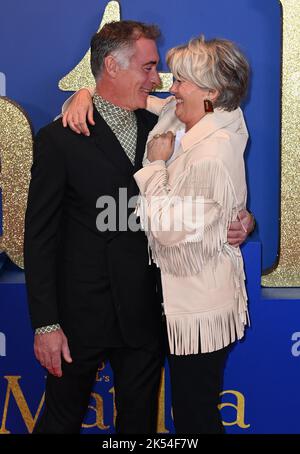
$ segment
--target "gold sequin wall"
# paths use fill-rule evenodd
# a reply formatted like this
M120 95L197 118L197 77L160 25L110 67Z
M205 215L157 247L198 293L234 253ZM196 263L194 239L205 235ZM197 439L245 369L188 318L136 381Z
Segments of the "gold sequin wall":
M280 242L278 266L272 273L262 278L262 285L269 287L300 287L300 170L299 166L300 158L300 88L299 84L300 76L300 0L281 0L283 12L282 87L282 115L281 144L281 193L280 226Z
M83 87L92 87L96 84L90 68L90 48L80 62L64 77L59 82L59 89L66 91L75 91ZM119 21L121 17L119 1L110 1L107 5L104 12L98 31L107 23L114 21ZM167 92L171 86L173 81L173 77L171 73L164 73L160 73L161 85L156 91Z
M24 111L15 103L5 97L0 97L0 158L1 162L0 185L2 192L2 221L3 233L0 239L0 245L1 251L5 251L12 261L23 269L23 247L24 221L30 177L30 171L32 160L32 156L33 138L30 123Z

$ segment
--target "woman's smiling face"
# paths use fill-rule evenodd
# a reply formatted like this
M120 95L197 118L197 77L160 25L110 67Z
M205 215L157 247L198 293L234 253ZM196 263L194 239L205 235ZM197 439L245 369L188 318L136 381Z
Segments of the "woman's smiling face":
M186 126L186 130L188 130L196 124L200 119L204 117L206 113L204 109L204 99L207 99L209 91L208 89L203 89L199 87L194 83L190 81L184 80L175 80L171 88L170 92L175 96L176 100L176 115Z

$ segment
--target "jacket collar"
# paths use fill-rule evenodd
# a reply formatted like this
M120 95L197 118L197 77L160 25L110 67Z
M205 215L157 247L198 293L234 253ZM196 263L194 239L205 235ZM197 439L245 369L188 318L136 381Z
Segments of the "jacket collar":
M225 111L217 107L214 112L206 115L187 132L183 137L181 141L182 148L185 151L217 131L225 128L233 133L242 134L248 136L247 130L241 109L239 108L231 112Z
M135 160L134 166L133 166L115 135L96 109L94 107L94 114L95 126L91 128L91 138L97 146L105 155L122 173L131 175L141 168L142 162L148 131L144 125L142 119L141 114L139 110L135 111L137 119L137 142Z

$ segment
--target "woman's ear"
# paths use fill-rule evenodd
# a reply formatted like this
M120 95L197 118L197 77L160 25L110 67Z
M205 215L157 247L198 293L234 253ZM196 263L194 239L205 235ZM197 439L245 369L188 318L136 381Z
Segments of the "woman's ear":
M217 99L219 96L219 91L215 89L210 89L208 94L208 98L214 103Z

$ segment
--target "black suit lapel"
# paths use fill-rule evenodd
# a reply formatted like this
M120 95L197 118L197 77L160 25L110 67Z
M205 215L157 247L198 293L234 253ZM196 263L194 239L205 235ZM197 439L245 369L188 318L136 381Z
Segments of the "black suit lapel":
M128 175L132 175L133 171L133 166L132 164L115 135L94 106L94 114L95 126L91 128L91 138L96 145L115 166L123 173Z
M134 172L138 171L142 166L142 163L145 151L145 146L149 131L146 127L142 117L141 113L138 109L135 113L137 118L137 142L135 160L134 168Z
M132 174L136 172L141 169L144 155L145 151L145 146L149 131L145 125L140 111L138 109L135 113L137 118L137 140L135 160L134 166ZM130 197L139 193L139 190L135 181L132 177L128 189L128 196Z
M144 154L146 141L149 131L143 120L142 114L138 109L135 113L137 118L137 140L135 160L134 167L132 164L118 140L110 128L98 112L94 105L94 114L95 126L90 128L91 130L91 138L99 149L105 154L106 158L110 160L123 174L131 176L141 168ZM131 177L128 189L128 197L138 194L138 188L133 177Z

